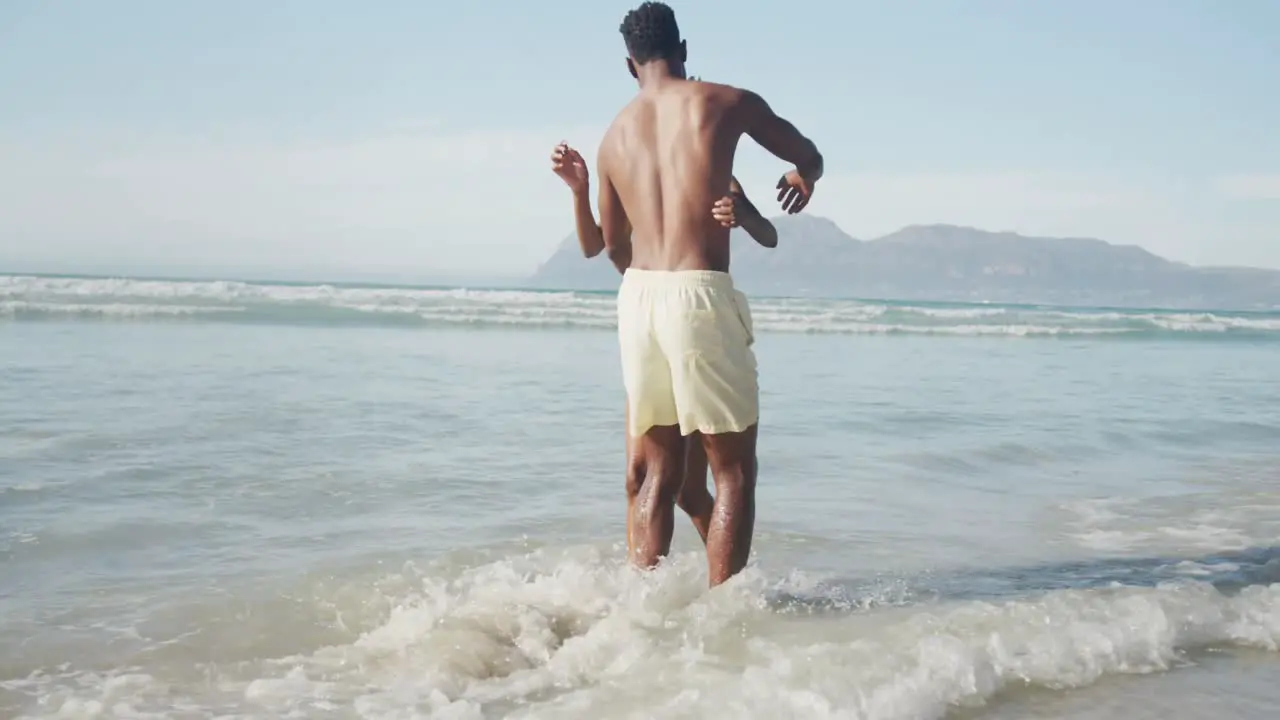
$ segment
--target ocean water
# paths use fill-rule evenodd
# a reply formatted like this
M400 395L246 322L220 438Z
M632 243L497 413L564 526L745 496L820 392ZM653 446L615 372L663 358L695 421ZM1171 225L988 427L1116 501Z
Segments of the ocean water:
M757 537L749 570L712 592L691 524L678 520L674 556L654 573L632 571L623 561L622 391L608 294L0 276L0 717L7 718L1125 718L1263 718L1280 702L1280 314L1125 311L754 298L763 407Z

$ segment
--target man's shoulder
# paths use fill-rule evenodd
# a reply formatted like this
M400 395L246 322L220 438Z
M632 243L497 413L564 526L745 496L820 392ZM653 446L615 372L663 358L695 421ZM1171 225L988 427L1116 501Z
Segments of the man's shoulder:
M728 84L705 82L700 82L701 89L709 106L714 106L731 112L735 112L751 105L759 96L747 89Z
M619 142L618 138L624 131L627 121L624 113L619 113L605 130L601 137L597 151L597 163L602 173L606 171L615 156Z
M636 113L637 106L640 104L641 98L637 96L628 101L623 107L619 109L610 123L605 132L604 139L608 139L610 136L629 124L632 120Z
M697 91L709 98L719 99L720 100L736 98L742 94L743 90L735 86L723 83L719 83L700 80L693 84Z
M629 103L618 111L605 129L601 137L601 145L602 147L608 144L614 135L628 122L628 118L630 114L631 103Z

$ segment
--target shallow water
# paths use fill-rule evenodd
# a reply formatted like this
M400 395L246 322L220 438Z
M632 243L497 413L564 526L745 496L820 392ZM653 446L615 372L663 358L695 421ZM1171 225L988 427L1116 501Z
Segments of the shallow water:
M691 525L678 523L675 558L654 574L635 573L622 564L622 400L613 334L547 317L596 317L600 296L430 291L440 317L456 319L478 301L512 321L389 323L373 308L365 319L324 315L345 289L250 290L224 283L216 302L252 305L255 318L83 308L182 304L203 285L74 285L32 296L31 279L10 279L6 302L77 306L75 310L14 311L0 323L0 717L355 718L759 717L764 718L1256 718L1280 700L1280 464L1280 346L1260 314L1244 317L1250 328L1081 333L837 330L830 318L893 312L922 326L959 327L1006 313L995 327L1043 327L1052 311L1063 328L1151 325L1153 313L1115 313L1103 322L1049 310L771 301L757 302L763 412L759 522L753 565L741 578L711 593ZM829 318L795 334L778 307ZM405 305L416 291L381 288L378 302ZM1185 313L1178 322L1231 323Z

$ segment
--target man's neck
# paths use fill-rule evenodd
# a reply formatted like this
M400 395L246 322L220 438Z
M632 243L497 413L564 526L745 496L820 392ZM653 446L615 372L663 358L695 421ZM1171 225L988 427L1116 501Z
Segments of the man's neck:
M642 89L662 84L674 80L683 79L682 74L675 71L673 61L665 60L655 60L636 68L636 72L639 85Z

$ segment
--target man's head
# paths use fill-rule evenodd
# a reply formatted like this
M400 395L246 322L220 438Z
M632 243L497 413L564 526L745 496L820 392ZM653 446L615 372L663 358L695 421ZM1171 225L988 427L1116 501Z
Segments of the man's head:
M639 78L639 69L654 62L663 62L672 75L683 78L685 74L684 65L687 55L686 43L680 38L679 29L672 9L663 2L647 1L625 15L620 28L629 54L627 65L633 77Z

